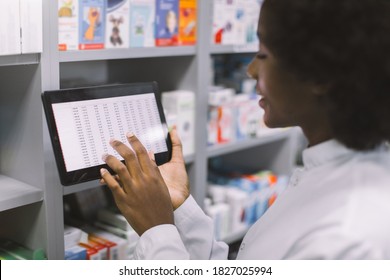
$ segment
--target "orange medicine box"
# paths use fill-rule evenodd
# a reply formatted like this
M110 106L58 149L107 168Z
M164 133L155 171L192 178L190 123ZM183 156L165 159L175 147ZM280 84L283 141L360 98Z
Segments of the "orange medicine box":
M89 241L94 242L106 247L107 249L107 259L112 260L118 260L119 258L119 248L118 244L115 243L101 237L94 234L89 234L88 239Z
M101 256L99 252L94 248L91 245L83 243L79 243L78 245L86 249L87 251L87 259L90 260L101 260Z
M197 40L197 0L180 0L179 3L179 45L195 45Z

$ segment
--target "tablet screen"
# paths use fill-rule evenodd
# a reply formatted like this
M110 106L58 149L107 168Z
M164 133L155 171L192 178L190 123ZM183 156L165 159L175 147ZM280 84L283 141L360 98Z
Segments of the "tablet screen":
M101 158L104 153L108 153L114 155L118 158L122 159L117 153L109 144L109 140L114 138L127 144L126 133L129 132L134 133L147 149L156 153L166 152L167 148L154 93L149 93L145 94L81 101L52 104L54 116L57 126L59 141L62 149L66 170L67 172L104 164Z
M110 139L118 139L131 148L125 134L130 133L135 134L148 151L154 151L157 165L162 164L170 160L171 152L171 145L160 100L157 96L158 92L156 83L143 83L141 84L132 84L51 91L44 92L42 97L57 165L59 171L61 183L66 186L100 178L99 170L103 167L109 169L102 159L102 155L106 153L113 155L123 161L122 157L109 145Z

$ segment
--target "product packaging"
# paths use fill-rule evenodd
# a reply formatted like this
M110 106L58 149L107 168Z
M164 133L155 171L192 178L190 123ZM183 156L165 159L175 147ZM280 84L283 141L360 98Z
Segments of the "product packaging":
M105 5L105 0L79 0L79 49L82 50L103 49L105 46L105 18L106 14Z
M179 45L195 45L197 38L197 0L180 0L179 3Z
M61 51L78 50L79 44L79 11L78 0L58 0L58 39L59 43L58 48Z
M155 27L156 5L156 0L130 0L130 47L151 47L155 46Z
M165 92L162 93L162 104L167 117L168 126L171 127L174 125L176 125L178 133L182 143L183 148L183 152L184 156L193 154L195 151L195 93L190 91L180 90L175 91Z
M129 7L130 9L130 4L129 0L106 0L106 15L105 48L128 48L130 44L129 45L130 29L130 14Z
M178 39L179 17L179 0L156 0L156 46L173 46L178 45L179 40Z

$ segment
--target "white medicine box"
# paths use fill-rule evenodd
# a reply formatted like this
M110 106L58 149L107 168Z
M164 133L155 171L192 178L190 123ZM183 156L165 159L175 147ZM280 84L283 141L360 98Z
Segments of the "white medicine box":
M184 156L194 154L195 116L195 95L192 91L178 90L176 91L164 92L162 95L162 103L166 117L167 123L170 128L176 125L178 133L182 143Z

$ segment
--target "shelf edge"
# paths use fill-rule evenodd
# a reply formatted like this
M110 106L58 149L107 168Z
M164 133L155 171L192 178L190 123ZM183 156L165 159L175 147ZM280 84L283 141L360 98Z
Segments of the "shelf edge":
M93 180L95 181L91 181L75 185L69 186L63 186L63 195L67 195L79 192L96 188L100 186L101 186L97 180Z
M112 50L108 49L100 50L74 51L59 52L59 62L73 62L92 61L105 60L128 59L143 58L164 57L187 56L196 55L196 46L178 46L176 47L160 47L138 48L118 49Z
M12 178L0 174L0 191L1 195L0 200L0 212L38 202L43 201L43 192L42 190Z
M215 44L211 46L210 53L215 55L218 54L242 54L249 53L247 54L256 53L258 50L258 45L217 45Z
M25 65L38 64L40 60L40 54L20 54L16 55L12 55L0 56L0 67L3 66L10 66Z
M208 147L207 152L207 157L209 158L218 156L230 153L236 152L254 147L259 146L278 141L282 140L290 136L290 129L285 129L285 130L269 133L257 138L246 139L228 143L224 144L218 144Z

